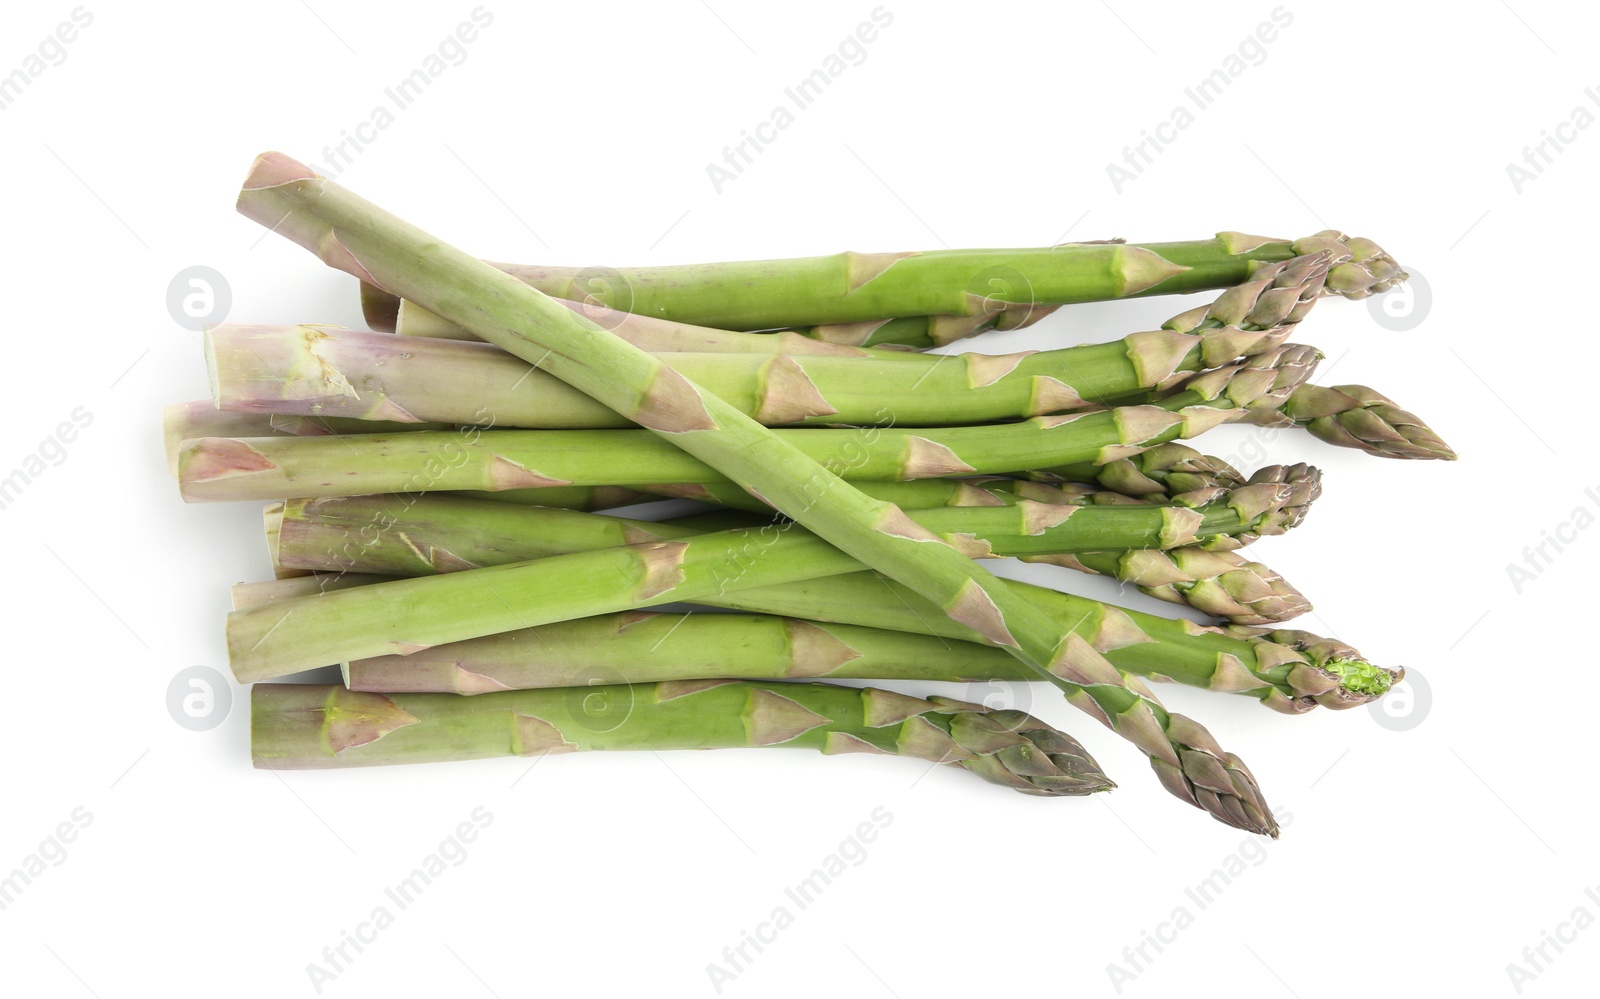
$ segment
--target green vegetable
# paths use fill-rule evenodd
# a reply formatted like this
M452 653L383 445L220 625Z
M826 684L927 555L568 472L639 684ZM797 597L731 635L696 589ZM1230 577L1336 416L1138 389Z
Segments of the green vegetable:
M771 452L756 466L750 449L736 450L734 464L719 472L712 460L681 448L723 439L714 431L687 432L664 437L646 430L487 430L468 426L455 431L360 435L341 438L210 438L183 442L179 457L180 487L190 501L503 489L564 485L707 483L731 480L774 501L777 497L757 477L790 478L790 469L815 469L817 501L842 491L822 483L835 481L831 469L850 480L898 480L1007 471L1084 462L1110 462L1241 417L1254 409L1276 409L1309 374L1320 356L1311 348L1290 345L1191 378L1181 391L1157 404L1036 418L1019 423L919 429L880 428L767 430L717 400L718 425L738 420L762 433ZM673 378L682 378L650 355L632 351ZM814 501L804 493L797 500L809 506Z
M670 441L737 484L754 491L845 556L907 583L947 614L993 639L1145 752L1168 789L1225 822L1272 835L1277 827L1249 771L1196 724L1132 689L1097 655L1087 655L1034 603L904 516L898 508L864 496L784 439L699 388L653 356L605 332L547 297L372 205L279 153L259 156L240 193L239 208L246 216L315 252L324 261L418 304L546 370ZM378 654L465 637L484 625L468 592L507 588L510 606L532 609L524 567L510 566L369 586L279 604L279 625L298 611L381 590L392 611L457 613L460 619L447 627L416 628L404 621L377 622ZM609 583L613 599L649 598L676 589L692 570L680 557L688 545L672 542L556 557L560 559L613 559L568 596L585 597ZM293 660L271 633L240 626L230 637L230 660L256 664ZM304 636L315 646L318 636L332 637L326 619ZM249 475L225 454L220 464ZM374 652L333 652L339 660ZM230 625L254 610L230 614ZM479 634L510 629L486 626Z
M803 326L812 338L857 346L886 343L918 348L946 344L989 328L1011 329L1029 325L1060 305L1156 294L1183 294L1246 283L1260 265L1327 251L1332 263L1327 291L1356 299L1386 290L1405 278L1401 269L1375 243L1329 230L1293 242L1226 231L1209 240L1135 245L1117 242L1079 243L1044 248L949 250L902 253L843 253L826 257L615 269L494 265L550 295L602 304L628 312L731 330L763 330ZM399 304L376 289L363 289L363 304L373 329L391 329ZM430 323L427 333L441 335L445 324Z
M924 699L872 688L839 687L817 683L761 683L731 680L689 681L614 686L592 686L503 692L468 698L448 694L355 692L338 685L260 684L251 689L251 749L255 766L267 769L312 769L556 754L579 751L794 747L834 754L859 752L896 754L963 768L991 782L1027 793L1052 796L1085 795L1114 787L1077 740L1018 710L997 710L940 697ZM590 718L585 706L599 702L614 705L620 720Z

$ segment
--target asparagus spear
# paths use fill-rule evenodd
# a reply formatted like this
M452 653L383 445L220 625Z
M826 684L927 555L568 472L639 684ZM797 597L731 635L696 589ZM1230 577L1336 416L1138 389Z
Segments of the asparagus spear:
M180 453L180 487L189 501L475 489L494 490L534 486L607 484L622 476L631 484L739 481L674 445L714 436L661 438L646 431L608 430L573 431L490 430L468 427L458 432L359 436L339 439L299 438L205 439L185 442ZM1158 404L1037 418L1022 423L910 430L887 427L764 431L795 460L824 465L849 479L894 480L1006 471L1043 465L1112 461L1182 436L1192 436L1258 408L1277 408L1309 374L1320 356L1313 348L1289 345L1192 378L1181 391ZM717 400L728 416L759 426Z
M656 352L692 352L781 354L798 356L879 357L904 352L890 347L874 349L827 342L792 331L780 331L756 334L699 326L610 308L592 299L580 302L553 296L554 301L644 350ZM444 339L474 341L481 338L407 300L399 302L397 310L389 307L398 301L362 282L363 306L371 330L391 332L410 338Z
M1418 418L1378 392L1360 384L1328 387L1306 384L1295 388L1286 403L1277 412L1251 412L1244 418L1266 426L1300 426L1325 442L1339 446L1356 448L1381 457L1408 459L1436 459L1455 460L1456 454L1440 437Z
M596 680L627 684L700 679L845 679L954 682L1027 681L1033 675L1002 650L975 642L859 626L816 622L765 614L733 613L666 614L634 611L578 619L443 645L406 656L388 655L343 663L344 679L349 689L380 692L446 692L471 696L501 690L573 686ZM1262 666L1267 657L1259 656L1250 680L1258 691L1276 691L1276 701L1303 710L1317 703L1296 693L1286 664ZM1230 643L1235 647L1258 650L1274 646L1305 649L1327 641L1301 632L1249 632ZM1353 650L1341 650L1348 657L1360 658Z
M707 530L744 529L744 542L768 561L782 558L791 544L806 548L805 532L780 523L749 527L751 517L721 514L708 524L702 519L656 522L425 494L403 505L381 496L292 500L277 507L277 564L290 569L415 575L499 565L582 551L669 541L690 543ZM914 522L975 557L1025 556L1074 552L1191 546L1231 549L1261 533L1280 534L1303 518L1305 504L1315 497L1316 470L1298 466L1288 469L1276 468L1217 502L1194 508L1145 504L1088 505L1044 504L1026 499L1012 506L950 507L905 511Z
M175 477L179 475L179 453L185 441L216 436L253 437L272 435L301 436L336 436L350 432L375 433L393 432L395 425L372 421L350 421L361 426L341 425L338 421L306 416L290 430L281 426L276 418L254 413L220 412L209 399L194 402L170 405L164 410L164 440L169 469ZM462 492L467 496L558 508L589 511L605 510L649 501L654 497L641 491L613 485L551 486L490 493Z
M1133 585L1147 595L1173 603L1187 605L1237 625L1266 625L1287 621L1311 610L1311 604L1300 592L1270 568L1231 551L1189 546L1165 551L1149 549L1023 556L1022 561L1056 564L1084 572L1110 576Z
M1209 306L1183 313L1157 331L1133 334L1121 341L1022 354L941 356L898 353L875 357L685 353L662 356L677 371L767 425L879 424L887 414L900 426L940 426L1036 416L1156 390L1181 373L1219 366L1279 346L1313 303L1326 275L1326 254L1264 266L1253 280L1229 290ZM630 427L629 421L581 392L490 345L447 340L418 340L315 326L273 327L228 325L207 332L207 357L216 405L223 410L457 424L484 423L491 416L495 426L546 429Z
M1289 620L1313 609L1309 601L1277 572L1227 549L1249 543L1255 534L1214 535L1208 543L1174 548L1021 555L1022 561L1055 564L1088 573L1111 576L1157 599L1187 605L1237 625L1269 625ZM1023 499L1058 504L1130 503L1147 502L1114 491L1071 483L1055 486L1008 479L991 479L970 481L922 480L900 483L864 483L863 487L878 498L890 500L908 509L942 504L953 506L990 506L1015 504ZM1281 533L1297 525L1320 492L1320 473L1302 464L1288 467L1274 466L1254 474L1250 482L1279 481L1292 486L1294 495L1282 501L1282 511L1297 511L1271 524L1271 533ZM1226 488L1194 482L1195 472L1170 475L1170 482L1193 487L1170 498L1179 506L1200 506L1226 495ZM1219 460L1205 459L1225 468Z
M735 675L765 678L810 677L971 681L1036 678L1027 667L981 656L982 636L926 612L873 573L863 572L787 585L755 588L697 602L741 611L762 621L721 624L730 614L656 614L632 611L582 618L434 646L414 653L348 660L343 664L347 683L363 689L424 689L470 693L507 687L562 685L613 669L627 682ZM1120 670L1149 678L1253 697L1277 711L1296 715L1322 705L1339 710L1371 702L1400 680L1404 672L1375 666L1347 645L1302 631L1232 626L1208 627L1172 620L1013 581L1046 603L1055 617L1095 647ZM266 607L302 597L383 582L390 577L356 573L322 574L235 585L234 608ZM772 622L797 619L825 631L828 638L799 628L792 634ZM901 647L886 632L913 641Z
M1264 468L1246 485L1196 506L1164 508L1111 493L1019 483L1033 498L970 482L862 483L866 494L901 505L913 519L980 557L1009 555L1115 576L1160 599L1193 605L1239 624L1266 624L1284 620L1310 607L1301 594L1264 566L1225 554L1263 534L1280 534L1297 525L1319 493L1320 473L1306 465ZM705 531L760 525L759 519L691 517L663 523L544 510L530 510L442 495L422 496L402 505L387 497L324 498L269 507L269 546L279 572L336 571L414 575L505 563L626 544L685 539ZM1116 545L1150 540L1164 546L1175 537L1195 539L1168 552ZM964 512L917 507L933 499L957 507L978 507ZM942 486L937 499L922 486ZM1081 514L1067 507L1097 506ZM1084 550L1102 543L1113 550Z
M1017 581L1007 583L1046 607L1052 618L1087 640L1117 670L1158 680L1255 697L1274 710L1295 715L1320 705L1338 710L1365 704L1383 695L1403 677L1403 670L1377 666L1343 643L1293 630L1272 630L1232 625L1214 627L1160 617ZM818 622L856 625L969 641L988 641L973 630L932 613L929 604L908 589L873 572L857 572L780 585L744 588L694 603L748 612L795 616Z
M1222 459L1206 455L1178 442L1169 442L1114 461L1098 464L1090 462L1026 472L1027 476L1040 481L1093 483L1126 495L1138 497L1175 496L1194 492L1233 488L1244 483L1244 476Z
M1003 650L974 643L856 626L820 624L772 615L729 613L679 614L629 611L566 621L439 646L407 656L384 656L343 663L345 683L350 689L383 692L449 692L466 695L502 690L582 685L593 679L629 684L714 678L771 680L846 679L978 682L989 680L1028 681L1035 676Z
M254 765L267 769L312 769L555 754L591 750L651 750L781 746L819 750L826 754L872 752L902 755L963 768L991 782L1026 793L1050 796L1085 795L1114 787L1077 740L1020 711L998 710L941 697L924 699L872 688L861 689L816 683L762 683L728 680L508 691L468 699L448 694L355 692L338 685L261 684L251 691L251 742ZM582 705L596 698L622 705L627 717L613 727L585 718Z
M1099 669L1031 600L1018 596L980 566L906 518L897 507L865 497L796 447L688 381L653 356L611 335L537 292L372 205L279 153L258 157L240 195L241 212L311 250L326 262L401 297L405 297L560 377L752 490L837 549L837 554L906 581L948 615L975 626L1139 747L1170 791L1223 821L1254 831L1275 835L1276 825L1251 774L1201 727L1130 687L1114 669ZM676 560L684 549L667 545L618 550L638 557L608 566L612 580L634 580L639 593L670 592L687 567ZM452 576L365 586L283 605L278 625L302 607L397 587L411 588L399 600L429 601ZM527 572L515 566L456 573L469 582L431 610L471 603L460 595L485 585L527 586ZM465 608L459 630L483 625ZM412 631L408 623L392 621L391 637ZM390 638L384 653L418 643ZM247 648L253 654L272 637L269 629ZM594 552L558 558L590 559Z
M1056 564L1087 573L1112 576L1157 599L1191 606L1235 624L1264 625L1289 620L1313 609L1304 595L1271 568L1222 549L1228 536L1217 535L1209 543L1167 550L1144 549L1021 556L1024 561ZM1242 487L1246 481L1218 459L1210 459L1180 445L1168 445L1195 455L1202 470L1194 473L1152 468L1165 482L1142 477L1132 459L1123 459L1109 478L1140 475L1140 482L1156 489L1190 487L1172 496L1139 499L1110 490L1076 483L1053 485L1003 478L949 479L857 483L864 492L910 510L940 506L1012 506L1025 499L1043 503L1076 505L1151 502L1158 498L1183 506L1200 506L1224 497L1228 489L1213 483L1225 480ZM770 509L730 484L680 487L650 487L671 495L755 511ZM1303 497L1283 504L1285 509L1304 509L1320 491L1320 477L1302 464L1293 477ZM1285 519L1282 530L1295 525ZM1276 467L1257 474L1274 474Z
M1174 496L1144 497L1130 496L1095 484L1061 481L1050 483L1000 476L974 476L896 481L856 481L855 486L871 496L907 508L922 509L943 506L1012 506L1024 501L1052 504L1085 505L1168 501L1182 505L1196 506L1222 498L1229 488L1199 486ZM773 509L728 482L641 486L646 491L666 497L693 500L751 512L769 512ZM1246 481L1235 473L1232 487L1243 486Z
M1049 472L1027 472L1033 481L1000 476L913 480L857 484L859 488L872 489L877 496L904 506L927 507L941 505L995 505L1025 498L1057 503L1088 490L1096 490L1096 501L1114 494L1135 498L1198 504L1246 483L1246 477L1222 459L1206 455L1179 442L1169 442L1105 464L1084 463L1056 468ZM651 492L741 508L770 509L763 505L747 506L736 487L716 483L642 487ZM983 490L982 495L969 492L974 487Z
M592 301L628 311L726 329L751 330L802 327L814 338L853 345L891 343L919 348L945 344L988 328L1015 329L1038 320L1058 305L1154 294L1179 294L1243 284L1261 264L1327 251L1334 263L1326 289L1353 299L1384 291L1405 278L1400 269L1375 243L1329 230L1293 242L1226 231L1209 240L1153 244L1081 243L1034 249L948 250L910 253L840 254L828 257L623 269L610 272L605 287L582 287L589 269L498 264L494 265L549 294ZM363 303L374 329L382 329L398 304L364 288Z
M552 525L582 520L583 516L550 512L523 519L520 531L492 506L435 498L420 511L385 520L388 528L360 544L349 544L351 530L372 523L382 499L325 500L290 508L282 536L295 551L279 559L301 566L384 573L458 573L475 564L501 565L535 551L575 551L583 544L605 544L650 528L663 539L684 538L678 525L637 522L597 527L581 542L581 532L563 533ZM1360 704L1387 690L1389 674L1351 655L1333 672L1281 649L1259 654L1240 642L1130 660L1132 671L1172 677L1198 686L1249 693L1282 710L1303 710L1317 703ZM722 606L748 607L743 595L729 590L759 587L770 578L798 579L809 568L819 575L839 567L803 543L804 534L755 532L759 547L738 549L733 557L738 566L730 575L685 581L671 591L671 597ZM554 558L524 568L542 567L543 595L521 616L509 610L511 599L496 586L482 596L507 604L505 620L520 616L525 626L537 618L553 621L602 612L616 604L610 593L572 601L565 594L569 575L577 586L594 567ZM1108 629L1096 623L1115 613L1099 603L1032 588L1039 600L1064 607L1056 621L1092 622L1085 635L1098 635ZM389 610L378 601L355 603L345 598L328 619L345 622L332 641L343 641ZM806 592L809 583L784 587L767 586L763 612L812 616ZM914 606L895 594L871 589L856 598L862 607L882 612L885 599L894 601L885 626L909 632L903 610ZM1179 647L1192 642L1183 623L1141 615L1139 628ZM732 547L723 534L676 541L685 546L682 565L699 566L707 553ZM264 628L273 628L281 618L270 609L239 632L230 623L230 634L243 644ZM434 610L420 606L409 624L428 628ZM302 634L324 617L302 613L297 624ZM933 633L971 641L977 633L959 629ZM1250 664L1285 667L1275 676L1259 675ZM652 593L639 596L629 607L663 602ZM308 657L293 666L307 669L317 661ZM870 616L850 618L850 623L873 624ZM558 600L569 600L563 612L552 613ZM310 612L331 610L325 605L306 608ZM548 525L542 532L534 530L539 520ZM336 603L348 595L330 594ZM913 621L924 614L912 609Z

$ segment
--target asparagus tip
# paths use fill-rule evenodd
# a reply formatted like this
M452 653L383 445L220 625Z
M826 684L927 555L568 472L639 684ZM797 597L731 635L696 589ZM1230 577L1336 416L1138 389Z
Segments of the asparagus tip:
M1325 251L1332 254L1333 265L1327 275L1324 293L1354 299L1361 299L1390 290L1406 280L1407 274L1395 260L1374 241L1361 237L1352 237L1331 228L1296 241L1293 245L1296 254L1308 254Z

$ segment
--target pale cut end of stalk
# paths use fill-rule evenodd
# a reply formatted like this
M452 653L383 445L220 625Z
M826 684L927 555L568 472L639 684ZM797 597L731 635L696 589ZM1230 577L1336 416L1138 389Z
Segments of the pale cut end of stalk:
M208 437L245 437L270 436L275 432L268 417L262 414L225 412L217 410L211 399L168 405L163 410L163 440L169 471L176 479L179 473L179 456L183 442Z
M360 301L364 319L369 329L374 331L392 333L396 332L403 300L367 282L360 282Z

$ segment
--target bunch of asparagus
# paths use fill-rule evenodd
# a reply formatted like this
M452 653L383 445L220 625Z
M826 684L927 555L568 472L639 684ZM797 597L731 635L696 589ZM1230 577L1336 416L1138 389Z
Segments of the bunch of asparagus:
M218 326L205 335L213 398L167 409L168 456L186 500L266 500L265 531L276 579L237 585L226 629L230 664L241 682L269 681L330 664L343 667L340 684L259 683L252 688L253 758L263 768L315 768L609 749L775 746L901 754L959 767L1030 794L1083 795L1114 786L1075 738L1023 712L823 681L1042 680L1139 749L1170 792L1235 827L1276 836L1272 813L1248 768L1195 720L1167 711L1145 681L1177 682L1252 697L1283 713L1361 705L1383 695L1400 676L1340 642L1282 626L1310 606L1297 589L1241 549L1299 525L1321 488L1319 471L1302 463L1243 473L1180 442L1231 421L1302 427L1326 442L1395 458L1454 458L1428 426L1371 388L1310 384L1320 352L1287 341L1320 296L1365 297L1405 278L1377 245L1330 231L1292 242L1230 233L1183 244L1080 243L1033 250L942 251L605 271L486 264L446 245L278 153L256 160L239 199L239 211L359 279L370 332L318 326ZM1216 300L1116 341L1013 354L922 352L989 329L1016 329L1067 303L1210 290ZM1218 619L1210 626L992 576L980 560L1009 556L1106 576ZM659 521L626 517L626 507L663 498L699 500L702 511Z

